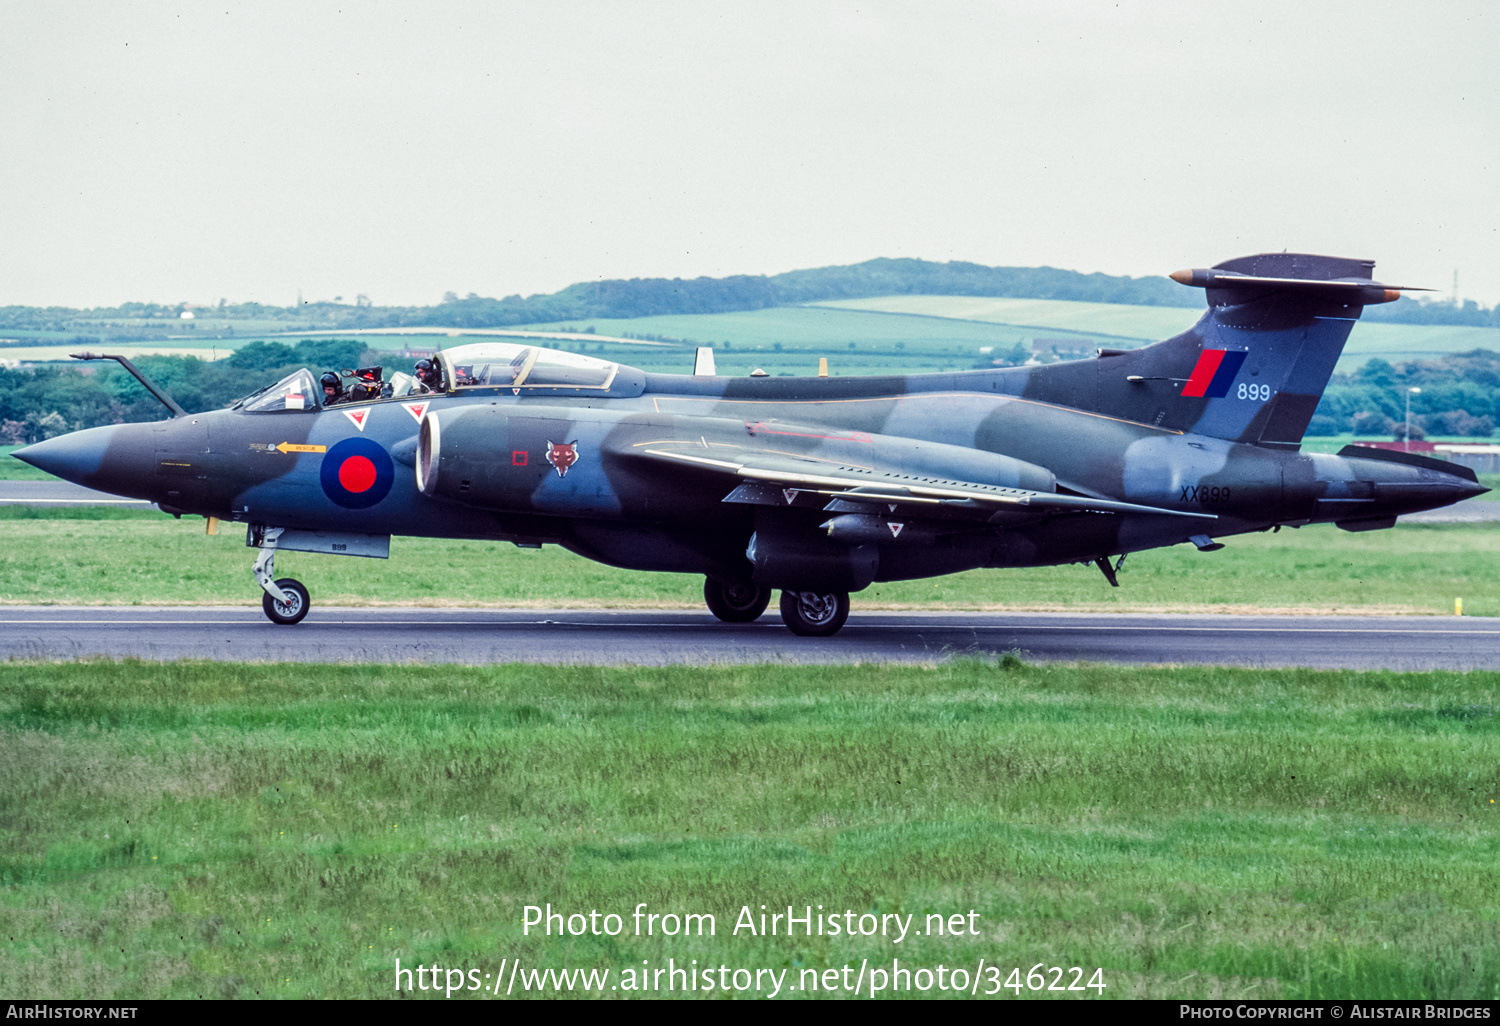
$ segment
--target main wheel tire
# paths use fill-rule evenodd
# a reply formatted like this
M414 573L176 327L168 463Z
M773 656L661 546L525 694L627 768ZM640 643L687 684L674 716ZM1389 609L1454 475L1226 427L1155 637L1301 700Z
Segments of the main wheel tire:
M276 580L276 585L287 595L286 602L276 602L268 592L263 595L263 609L267 617L274 623L280 625L296 625L309 613L310 599L307 590L299 581L289 578Z
M787 628L797 635L819 637L832 635L841 629L847 619L850 609L849 595L845 592L821 593L817 592L782 590L780 601L780 610L782 618Z
M704 588L704 598L709 609L719 620L729 623L746 623L755 621L763 614L770 600L772 590L749 583L726 584L712 578L706 578Z

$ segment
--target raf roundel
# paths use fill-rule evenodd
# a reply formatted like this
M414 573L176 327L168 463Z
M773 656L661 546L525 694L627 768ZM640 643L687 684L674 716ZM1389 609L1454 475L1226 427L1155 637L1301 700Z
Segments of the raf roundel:
M321 469L321 485L324 492L335 504L347 509L363 509L375 505L389 493L394 480L394 466L387 452L377 443L367 438L347 438L331 447L323 458Z

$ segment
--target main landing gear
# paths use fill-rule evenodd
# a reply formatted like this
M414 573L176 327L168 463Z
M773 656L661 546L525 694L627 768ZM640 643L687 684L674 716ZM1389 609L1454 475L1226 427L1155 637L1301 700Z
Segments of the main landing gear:
M704 587L704 597L709 610L720 620L729 623L749 623L759 618L768 606L772 590L747 582L736 582L726 583L707 577Z
M780 600L780 612L785 626L799 636L820 637L835 634L846 622L851 607L848 592L782 591ZM720 620L727 623L750 623L759 618L770 603L771 589L748 582L726 582L707 577L704 587L704 597L709 610Z
M797 635L818 637L831 636L841 629L848 617L851 607L848 592L823 593L810 591L791 591L783 590L781 594L780 607L781 616L787 628Z
M274 563L277 543L284 529L276 527L255 527L253 539L260 553L253 567L254 578L264 591L263 608L266 616L274 623L280 625L295 625L306 616L310 606L310 599L306 588L297 580L290 578L274 579Z

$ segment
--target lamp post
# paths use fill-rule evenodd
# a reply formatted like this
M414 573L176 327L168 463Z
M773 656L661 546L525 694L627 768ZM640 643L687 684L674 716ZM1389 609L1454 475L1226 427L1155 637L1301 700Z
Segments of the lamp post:
M1405 436L1404 447L1404 451L1410 451L1411 407L1411 396L1415 394L1420 394L1422 390L1418 387L1409 387L1406 392Z

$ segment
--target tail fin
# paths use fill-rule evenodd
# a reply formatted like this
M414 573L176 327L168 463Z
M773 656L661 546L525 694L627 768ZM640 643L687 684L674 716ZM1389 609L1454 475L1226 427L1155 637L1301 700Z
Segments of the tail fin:
M1098 360L1035 369L1023 393L1043 400L1056 391L1056 401L1170 429L1274 447L1297 448L1363 306L1399 299L1400 290L1372 281L1373 262L1279 252L1230 260L1209 269L1178 272L1171 277L1180 283L1205 289L1209 310L1190 331L1139 350L1102 352Z

